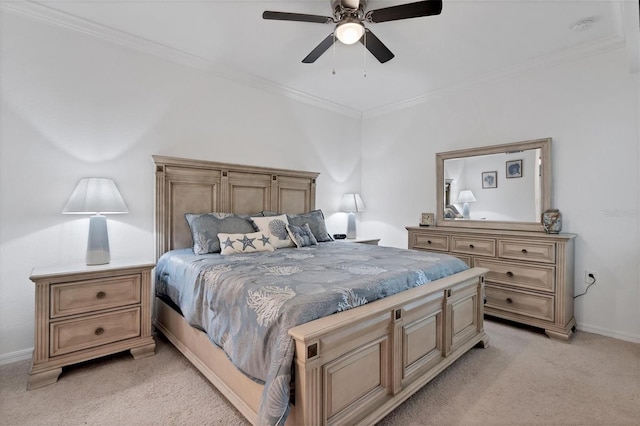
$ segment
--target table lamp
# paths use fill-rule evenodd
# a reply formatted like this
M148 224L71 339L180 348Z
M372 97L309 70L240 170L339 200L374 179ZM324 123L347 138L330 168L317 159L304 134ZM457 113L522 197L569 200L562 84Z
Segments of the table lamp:
M457 203L463 203L463 219L469 219L469 203L477 201L474 195L471 190L461 190L458 196Z
M347 234L347 239L356 239L356 226L355 213L366 211L366 207L359 193L348 193L343 195L340 205L340 211L349 213L348 217Z
M110 255L107 226L105 214L121 214L129 212L113 180L105 178L84 178L80 180L63 210L63 214L91 214L87 248L86 259L86 265L95 265L108 264L110 260Z

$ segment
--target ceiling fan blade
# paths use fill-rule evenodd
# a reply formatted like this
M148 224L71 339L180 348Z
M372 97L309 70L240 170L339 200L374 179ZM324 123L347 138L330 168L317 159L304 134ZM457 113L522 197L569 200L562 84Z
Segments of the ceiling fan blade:
M326 23L335 23L332 17L316 15L293 13L284 12L266 11L262 13L263 19L272 20L296 21L301 22Z
M366 16L368 21L375 23L385 22L425 16L437 15L441 13L442 7L442 0L426 0L378 9L369 11Z
M320 56L334 44L334 34L332 33L328 36L315 48L301 61L304 63L312 63L316 61Z
M365 29L365 34L360 40L361 43L365 45L368 50L378 59L380 63L384 63L392 59L395 56L369 29Z

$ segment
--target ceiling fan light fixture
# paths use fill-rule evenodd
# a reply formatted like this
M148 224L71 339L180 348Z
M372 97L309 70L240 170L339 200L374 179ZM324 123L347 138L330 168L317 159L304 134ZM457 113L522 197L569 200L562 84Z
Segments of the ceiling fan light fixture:
M363 24L356 20L349 19L342 22L338 24L335 30L336 37L343 43L348 45L353 44L359 41L363 35L365 31Z

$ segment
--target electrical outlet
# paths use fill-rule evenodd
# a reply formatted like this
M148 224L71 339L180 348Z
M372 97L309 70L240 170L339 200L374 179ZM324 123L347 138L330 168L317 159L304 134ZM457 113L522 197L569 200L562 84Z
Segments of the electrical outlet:
M587 284L591 284L596 281L597 274L595 271L591 270L585 270L585 283Z

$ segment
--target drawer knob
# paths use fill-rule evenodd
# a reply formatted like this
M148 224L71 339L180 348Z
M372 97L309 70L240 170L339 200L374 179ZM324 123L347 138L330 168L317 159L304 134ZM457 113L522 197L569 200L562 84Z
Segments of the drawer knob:
M513 301L511 298L507 298L506 301L509 305L510 304L514 302Z
M511 278L512 277L515 275L510 271L509 270L506 274L507 276Z
M523 254L527 254L527 250L525 249L523 249L521 250Z
M432 244L432 241L431 240L427 240L427 244Z
M94 333L96 334L94 335L98 335L98 336L103 334L104 333L104 329L101 327L100 327L96 329Z
M97 299L102 299L106 297L106 293L102 291L101 291L97 293L96 296Z
M471 244L470 243L469 248L473 249L475 247L473 246L475 245Z

